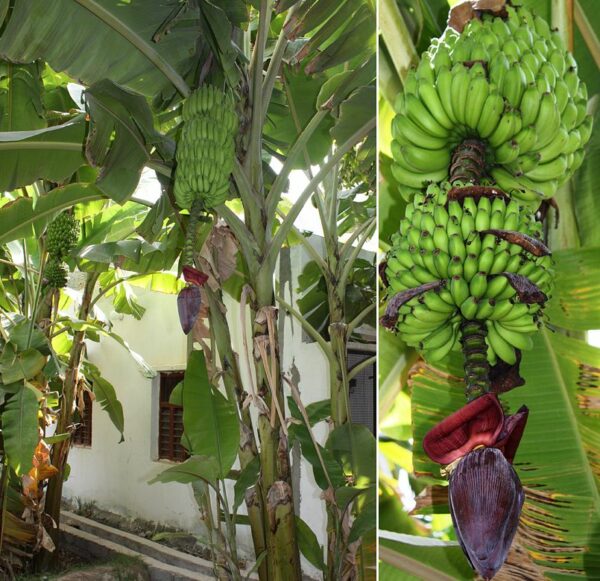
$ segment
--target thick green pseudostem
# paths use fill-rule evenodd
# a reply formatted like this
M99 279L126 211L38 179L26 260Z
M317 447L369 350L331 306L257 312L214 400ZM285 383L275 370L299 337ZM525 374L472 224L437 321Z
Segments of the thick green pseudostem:
M277 308L272 305L273 295L266 305L266 295L259 293L257 289L264 289L266 285L256 284L257 305L254 310L253 341L257 391L270 411L270 415L263 411L258 414L258 430L261 446L260 461L265 523L269 523L267 541L269 580L289 580L301 578L299 554L296 532L294 521L293 493L291 487L291 472L287 436L283 430L277 410L285 410L281 378L281 366L277 328ZM272 528L272 520L274 495L279 498L279 493L271 492L274 486L277 490L286 483L290 502L276 502L277 522L281 522L283 526ZM261 347L266 354L266 359L259 354Z
M276 566L273 577L273 581L289 581L300 578L298 574L299 568L295 551L289 545L290 539L295 537L296 533L295 517L293 507L293 499L291 486L286 482L280 480L273 483L269 490L267 497L268 522L270 531L273 537L273 545L276 557Z
M49 480L45 504L45 513L53 525L46 527L57 548L53 553L43 552L41 559L42 565L58 560L60 514L64 477L64 473L67 463L71 440L67 438L54 444L51 457L51 462L58 470L58 474ZM57 434L73 433L73 416L75 399L79 380L79 370L84 355L85 345L85 331L77 331L74 336L67 369L65 375L56 430ZM84 290L79 313L79 320L86 321L90 312L94 290L100 273L91 273L88 277Z
M461 340L464 363L465 380L466 384L465 392L468 402L490 391L490 381L489 376L490 370L490 366L487 360L487 347L485 339L487 333L485 325L480 321L464 320L461 326L462 335Z
M487 360L487 347L485 339L487 334L485 322L477 320L463 320L461 327L462 335L461 339L462 351L464 358L465 392L468 402L490 391L490 366ZM450 181L470 182L477 185L485 175L485 144L476 139L466 139L453 152L450 169Z

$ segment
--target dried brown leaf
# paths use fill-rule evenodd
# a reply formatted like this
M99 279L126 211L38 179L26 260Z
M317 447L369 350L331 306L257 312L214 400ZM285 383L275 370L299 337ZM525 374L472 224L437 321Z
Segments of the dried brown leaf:
M448 26L456 30L457 32L462 33L462 32L469 21L477 17L471 0L466 0L454 6L450 11L448 21Z

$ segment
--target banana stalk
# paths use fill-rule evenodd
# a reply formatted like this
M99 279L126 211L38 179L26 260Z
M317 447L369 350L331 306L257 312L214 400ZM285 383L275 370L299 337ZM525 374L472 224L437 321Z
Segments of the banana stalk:
M79 379L79 370L83 358L85 345L85 331L79 331L75 333L69 359L69 363L64 380L56 433L60 434L67 433L71 434L73 430L73 415L76 392ZM50 480L46 495L45 512L56 525L48 530L57 549L59 544L60 536L60 512L65 469L71 444L70 438L55 443L52 450L52 463L58 470L58 475ZM84 290L81 305L78 316L79 320L87 320L91 307L93 294L100 273L91 273L88 277ZM43 564L47 564L58 559L60 553L56 549L53 553L43 552L40 557Z
M208 300L209 308L209 317L211 332L214 338L214 345L213 350L219 354L223 382L228 398L232 401L236 401L241 415L240 446L239 456L241 468L245 468L258 454L257 445L254 434L253 424L249 408L244 406L244 396L243 385L237 359L232 348L232 340L222 306L222 292L214 291L207 285L204 290ZM264 507L261 482L257 482L255 486L247 490L245 498L255 553L258 558L266 549L266 533L263 521ZM258 570L261 579L268 579L267 561L263 560Z

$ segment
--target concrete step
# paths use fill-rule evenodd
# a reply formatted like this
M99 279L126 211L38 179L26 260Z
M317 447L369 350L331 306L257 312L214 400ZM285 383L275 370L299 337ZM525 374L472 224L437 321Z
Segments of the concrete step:
M113 542L128 548L136 552L156 559L161 562L193 572L213 578L213 569L212 562L174 549L164 545L144 538L109 526L65 510L61 511L61 522L105 540Z
M93 534L66 524L61 524L61 537L66 547L72 552L85 558L94 557L100 559L109 559L121 555L140 559L146 567L151 581L201 581L214 579L214 575L201 572L195 572L160 561L145 554L140 553L115 542L101 538Z

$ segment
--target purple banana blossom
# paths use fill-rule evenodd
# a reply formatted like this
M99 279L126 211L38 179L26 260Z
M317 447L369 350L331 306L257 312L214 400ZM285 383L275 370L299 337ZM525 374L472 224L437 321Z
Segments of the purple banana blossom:
M449 464L449 506L456 533L462 548L474 569L485 579L491 579L504 563L516 532L524 499L523 489L512 464L528 418L528 410L524 405L514 415L505 415L496 394L488 393L474 400L442 421L427 433L423 442L423 448L431 459L441 464Z

